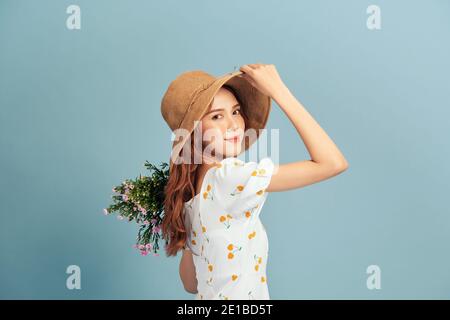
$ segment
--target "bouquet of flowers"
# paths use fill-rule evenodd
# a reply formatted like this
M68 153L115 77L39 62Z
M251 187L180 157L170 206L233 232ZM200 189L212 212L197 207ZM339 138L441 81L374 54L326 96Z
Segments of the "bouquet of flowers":
M157 256L159 248L159 240L163 237L160 233L164 206L164 188L168 180L169 173L168 164L164 162L158 167L146 161L144 165L151 173L149 177L140 175L135 179L126 179L120 186L115 186L112 190L115 194L111 196L113 200L112 204L103 210L105 215L109 215L115 212L118 213L117 219L122 220L127 219L129 222L134 220L140 226L135 247L139 250L142 255L146 255L150 252Z

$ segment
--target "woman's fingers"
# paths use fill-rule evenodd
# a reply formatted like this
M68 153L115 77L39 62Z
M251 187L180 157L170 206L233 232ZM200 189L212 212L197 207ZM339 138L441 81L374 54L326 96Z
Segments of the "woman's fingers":
M256 69L259 67L266 65L261 63L256 63L254 64L249 64L249 65L251 68Z
M240 71L244 72L245 73L249 73L254 69L248 65L244 65L240 67Z
M251 77L246 74L242 74L241 77L245 79L247 81L254 87L256 88L256 85L254 81Z
M249 74L244 72L245 73L243 73L239 75L238 76L238 77L243 78L253 85L254 87L254 82L250 75ZM242 69L241 71L243 71Z
M259 64L248 64L241 66L240 71L245 72L239 76L245 79L255 88L259 90L258 86L256 82L253 78L255 70L259 67Z
M252 64L248 64L241 66L240 71L244 72L239 76L245 79L255 88L261 92L265 94L269 95L272 90L271 85L272 87L272 76L270 72L271 71L265 68L269 68L269 64L256 63Z
M245 78L251 85L264 94L268 95L272 97L278 89L285 86L281 79L274 65L270 64L255 63L253 64L247 64L240 67L240 71L244 72L239 77Z

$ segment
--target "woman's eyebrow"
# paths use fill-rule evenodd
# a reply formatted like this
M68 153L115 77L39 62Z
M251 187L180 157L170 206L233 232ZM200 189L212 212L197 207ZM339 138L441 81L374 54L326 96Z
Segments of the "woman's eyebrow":
M216 109L210 111L205 114L206 115L210 114L210 113L219 111L223 111L226 109L220 108ZM237 106L240 106L240 104L238 103L234 105L230 108L233 108Z

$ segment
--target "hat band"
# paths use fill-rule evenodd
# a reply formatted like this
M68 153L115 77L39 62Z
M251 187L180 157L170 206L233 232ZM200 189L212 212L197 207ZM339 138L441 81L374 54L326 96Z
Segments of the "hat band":
M206 84L202 84L195 89L187 107L180 122L178 126L179 129L191 108L197 97L201 92L207 89L213 84L215 83L215 80L211 82Z

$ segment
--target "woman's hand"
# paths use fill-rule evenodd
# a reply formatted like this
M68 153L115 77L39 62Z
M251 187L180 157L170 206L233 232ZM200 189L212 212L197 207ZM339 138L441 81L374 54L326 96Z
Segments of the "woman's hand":
M245 78L250 84L262 93L269 96L273 99L277 91L284 89L286 87L273 64L261 64L249 64L241 66L240 71L244 72L239 77Z

